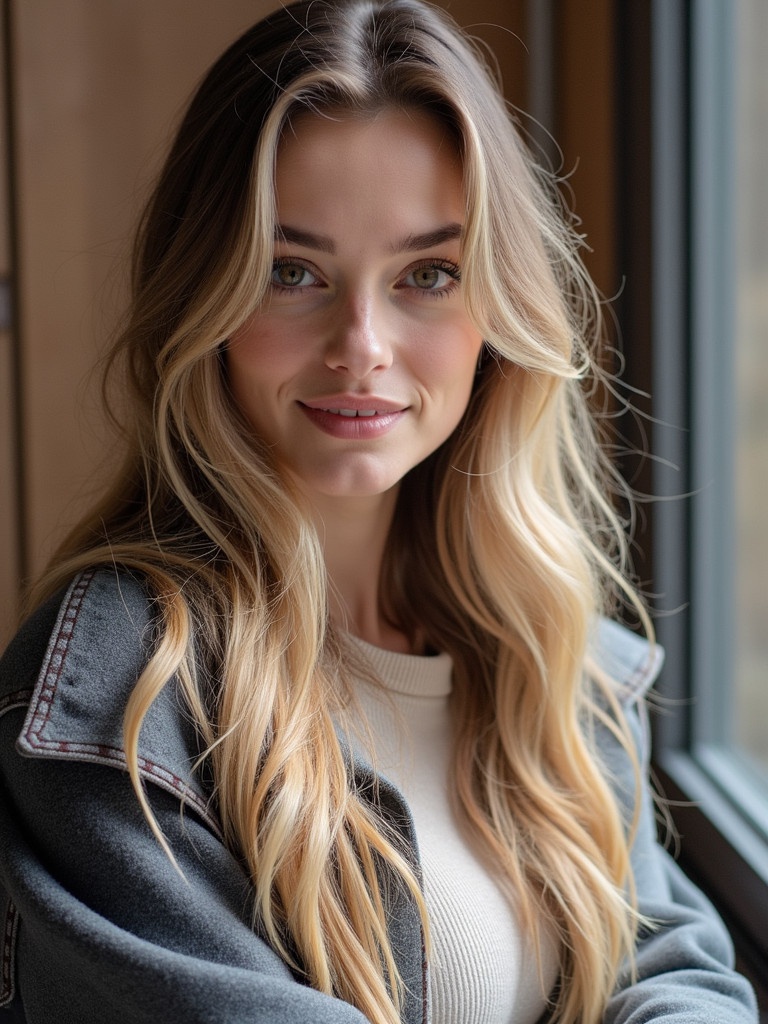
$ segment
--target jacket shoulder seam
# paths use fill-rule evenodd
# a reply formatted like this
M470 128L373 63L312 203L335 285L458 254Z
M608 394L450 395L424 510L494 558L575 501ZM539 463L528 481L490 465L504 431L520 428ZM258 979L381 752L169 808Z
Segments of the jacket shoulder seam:
M21 755L45 756L104 765L127 771L127 758L124 749L106 744L48 739L43 734L49 722L57 692L58 685L64 670L70 645L85 597L98 569L93 568L84 571L74 579L63 600L39 674L37 683L31 694L27 690L23 703L19 693L9 695L6 701L17 700L12 706L28 706L27 716L17 743L17 749ZM218 821L211 812L207 801L192 789L180 776L156 762L140 756L138 766L141 777L157 786L191 807L220 839L222 834ZM0 714L10 709L10 702L6 708L0 703Z
M41 668L22 733L27 743L34 748L46 746L46 742L40 735L49 721L59 681L65 665L70 644L83 601L96 570L82 572L72 583L62 604Z

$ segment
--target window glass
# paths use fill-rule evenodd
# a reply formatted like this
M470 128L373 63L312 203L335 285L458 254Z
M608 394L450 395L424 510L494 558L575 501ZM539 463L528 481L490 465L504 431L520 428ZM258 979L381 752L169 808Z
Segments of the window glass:
M746 753L754 768L768 781L768 194L768 90L765 75L765 60L768 43L768 4L763 0L741 0L737 6L735 75L736 101L735 221L736 231L736 316L734 429L735 525L735 643L733 648L735 688L733 739L737 749Z

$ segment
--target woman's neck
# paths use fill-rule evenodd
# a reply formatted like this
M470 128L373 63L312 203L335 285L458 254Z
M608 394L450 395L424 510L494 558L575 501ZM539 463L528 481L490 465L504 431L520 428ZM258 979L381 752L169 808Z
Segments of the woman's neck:
M351 499L335 499L313 500L312 509L328 572L331 616L336 625L378 647L403 653L411 653L411 645L407 637L384 620L380 605L380 579L384 554L395 508L397 494L394 490L384 495Z

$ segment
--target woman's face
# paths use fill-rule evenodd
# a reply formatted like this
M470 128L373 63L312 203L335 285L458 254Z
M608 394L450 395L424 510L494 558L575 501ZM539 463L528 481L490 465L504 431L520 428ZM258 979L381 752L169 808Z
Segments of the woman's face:
M229 380L235 400L256 434L271 445L277 461L309 496L355 497L385 494L450 435L466 409L483 340L466 313L460 280L460 237L465 217L461 168L455 145L438 123L418 112L391 110L371 120L306 114L286 130L276 161L277 232L270 289L262 306L232 338L227 354Z

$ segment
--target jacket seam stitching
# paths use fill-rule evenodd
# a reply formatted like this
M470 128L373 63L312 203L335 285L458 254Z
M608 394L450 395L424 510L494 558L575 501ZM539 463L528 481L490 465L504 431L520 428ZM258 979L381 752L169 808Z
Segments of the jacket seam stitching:
M216 819L211 813L206 802L181 779L167 768L140 756L138 760L139 774L146 780L157 786L191 807L219 838L224 837ZM109 746L65 741L43 741L36 748L41 756L55 756L63 760L68 760L99 764L127 772L127 761L124 751Z
M18 931L19 917L18 910L10 897L7 904L3 934L2 977L2 985L0 989L0 1007L7 1006L12 1002L15 996L15 953L16 939Z
M65 667L70 644L87 591L97 572L95 568L84 571L73 582L64 604L39 676L39 685L32 694L28 718L22 731L22 735L28 747L42 755L49 753L70 760L77 760L101 764L127 770L127 759L124 751L107 745L45 739L43 732L50 719L59 682ZM146 779L181 800L182 804L189 804L218 837L223 838L220 826L209 810L206 801L173 772L141 756L138 760L139 773Z
M24 731L25 737L31 746L46 746L46 741L40 735L48 723L57 689L67 658L69 646L85 595L95 574L95 570L88 570L79 576L74 582L58 623L56 633L48 652L40 678L41 683L30 719Z

